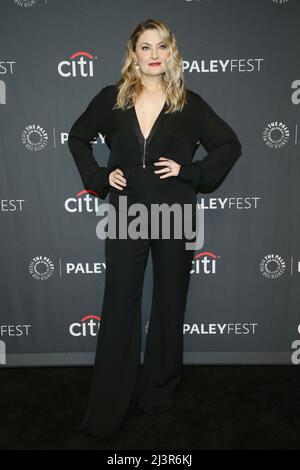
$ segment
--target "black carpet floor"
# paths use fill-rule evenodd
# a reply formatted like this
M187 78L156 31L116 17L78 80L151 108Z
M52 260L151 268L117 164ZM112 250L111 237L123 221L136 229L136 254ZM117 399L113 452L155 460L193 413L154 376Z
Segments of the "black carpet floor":
M176 407L158 416L145 415L137 406L119 434L106 444L93 437L74 432L81 418L87 398L92 367L0 368L0 449L48 449L52 450L73 449L95 450L100 449L175 449L236 449L300 449L300 374L297 366L213 366L184 366L182 382L178 390Z

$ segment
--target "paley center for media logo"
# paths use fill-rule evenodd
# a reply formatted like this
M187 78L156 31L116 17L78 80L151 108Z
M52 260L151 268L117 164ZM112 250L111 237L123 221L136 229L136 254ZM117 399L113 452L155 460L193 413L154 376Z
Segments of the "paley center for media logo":
M37 4L38 0L14 0L14 2L17 6L27 8L31 7Z
M260 271L263 276L269 279L274 279L278 278L283 275L283 274L287 269L287 263L281 255L277 254L271 253L264 256L259 265ZM300 274L300 261L294 261L294 257L290 257L289 266L288 265L290 275L292 276L296 274Z
M42 256L37 256L32 259L29 264L29 271L33 278L37 280L44 280L48 279L54 275L54 263L48 257L44 256L40 255Z
M31 123L26 126L21 133L21 139L23 144L27 150L35 152L43 150L48 146L49 142L49 137L48 133L42 125L35 123ZM104 144L105 138L100 132L96 137L89 142L94 145L98 143L97 140L99 136L101 141ZM61 133L61 143L66 143L67 139L66 133ZM56 136L55 129L53 129L53 146L56 147L56 142L57 138ZM97 194L94 192L95 196Z
M290 136L290 131L287 125L280 121L273 121L267 125L263 131L263 139L265 144L269 147L273 149L277 149L281 148L289 142Z
M61 259L59 259L59 274L61 278L64 275L86 275L103 274L106 270L106 263L98 261L96 262L72 262L68 261L63 263ZM50 258L46 256L41 255L35 257L30 261L29 266L29 271L33 278L37 280L47 280L52 277L55 273L55 267L54 263Z
M27 149L31 151L39 151L44 149L48 144L49 139L48 134L44 128L38 124L31 124L27 126L22 132L21 137L22 142Z

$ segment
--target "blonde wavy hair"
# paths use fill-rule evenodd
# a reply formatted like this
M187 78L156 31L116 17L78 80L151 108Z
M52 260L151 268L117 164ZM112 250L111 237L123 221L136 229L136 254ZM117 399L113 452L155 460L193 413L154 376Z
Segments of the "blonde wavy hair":
M121 72L121 77L115 84L118 89L117 99L113 109L121 108L125 110L132 107L144 87L141 81L141 73L139 69L135 67L134 60L134 54L139 37L145 30L152 29L156 29L159 33L162 41L164 41L169 52L166 70L162 77L163 85L165 90L168 107L166 113L182 110L186 100L186 87L183 75L182 62L182 57L176 45L176 40L174 35L165 23L157 19L147 19L137 25L127 42L125 55L123 61Z

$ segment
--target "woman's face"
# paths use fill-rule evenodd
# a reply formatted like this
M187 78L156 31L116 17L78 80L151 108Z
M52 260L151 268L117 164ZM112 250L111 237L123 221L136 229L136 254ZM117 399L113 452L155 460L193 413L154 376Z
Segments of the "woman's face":
M169 51L166 44L162 41L158 31L155 29L150 29L145 31L140 35L136 45L136 48L134 56L137 60L141 73L148 75L155 76L163 74L166 70L167 66L166 61L169 56Z

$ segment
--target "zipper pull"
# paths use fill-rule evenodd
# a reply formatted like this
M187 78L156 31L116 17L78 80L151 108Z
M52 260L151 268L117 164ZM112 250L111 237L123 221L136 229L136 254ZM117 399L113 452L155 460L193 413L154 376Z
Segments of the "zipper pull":
M144 144L143 159L143 166L144 170L146 166L145 163L145 155L146 141L147 139L144 138Z

